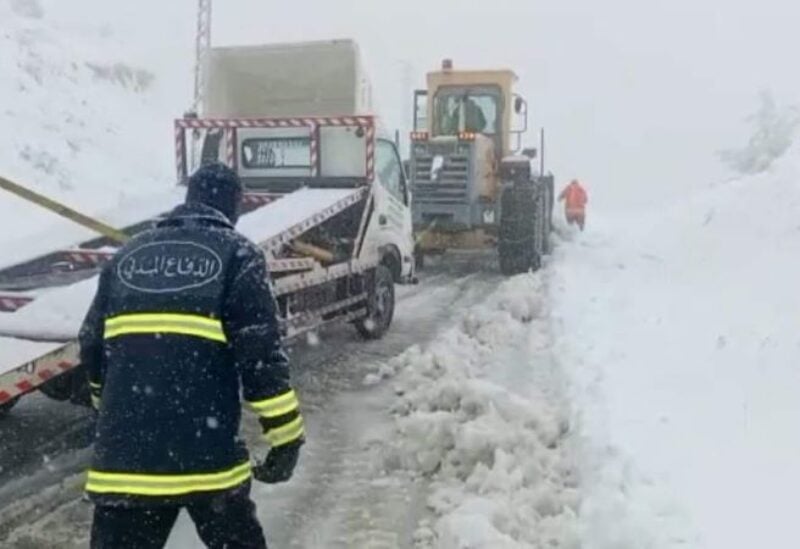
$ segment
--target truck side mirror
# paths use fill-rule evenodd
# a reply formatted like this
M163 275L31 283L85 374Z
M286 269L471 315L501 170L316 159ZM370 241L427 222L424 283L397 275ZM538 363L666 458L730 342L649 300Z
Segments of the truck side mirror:
M537 157L538 153L537 149L535 148L526 148L522 150L522 155L527 157L532 160Z
M515 96L514 105L514 110L516 114L518 114L522 113L525 102L525 100L520 96Z

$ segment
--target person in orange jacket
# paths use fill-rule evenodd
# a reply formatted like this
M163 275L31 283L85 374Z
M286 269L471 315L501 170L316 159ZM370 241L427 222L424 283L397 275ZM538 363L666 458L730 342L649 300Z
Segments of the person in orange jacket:
M565 201L565 214L567 222L571 225L577 223L581 231L584 230L586 214L586 205L588 201L588 197L585 190L575 178L559 195L559 201Z

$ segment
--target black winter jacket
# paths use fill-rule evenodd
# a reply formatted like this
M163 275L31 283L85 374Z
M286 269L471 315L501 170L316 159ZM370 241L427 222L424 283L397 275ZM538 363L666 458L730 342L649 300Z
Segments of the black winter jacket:
M240 394L260 417L267 440L274 446L302 442L303 425L296 396L289 383L288 362L281 346L274 299L268 282L263 252L234 230L224 215L200 203L180 206L153 230L138 236L123 247L101 273L97 294L80 332L81 360L87 368L93 399L99 411L93 460L86 487L88 495L98 503L156 504L173 503L215 495L247 485L251 476L249 455L238 435L241 409Z

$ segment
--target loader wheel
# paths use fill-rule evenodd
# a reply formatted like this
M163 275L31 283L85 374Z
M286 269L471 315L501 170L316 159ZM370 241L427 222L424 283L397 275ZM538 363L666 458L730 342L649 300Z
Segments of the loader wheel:
M395 305L395 295L394 282L391 272L384 265L379 265L374 272L374 279L370 291L368 301L368 313L367 317L355 323L356 328L363 338L370 340L374 340L382 338L390 327L393 317Z
M19 396L11 400L4 403L0 405L0 418L7 414L19 401Z
M531 269L538 270L541 266L541 257L543 242L541 226L542 224L540 199L533 184L526 184L507 185L503 190L501 197L501 215L499 231L498 248L500 270L503 275L509 276L526 272Z

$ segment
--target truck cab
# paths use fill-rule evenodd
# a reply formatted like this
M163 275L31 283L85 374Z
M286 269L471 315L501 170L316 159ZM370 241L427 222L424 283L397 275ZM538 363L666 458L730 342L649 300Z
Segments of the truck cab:
M396 283L406 283L414 280L413 239L410 189L396 145L387 132L378 127L372 129L358 123L363 117L341 117L343 125L349 119L353 125L282 127L237 127L235 138L226 136L224 131L209 130L202 140L199 164L218 161L234 166L248 192L275 198L304 188L339 190L370 188L369 212L363 228L363 238L358 251L361 255L378 254L380 262L389 268ZM330 234L323 245L337 256L355 253L352 242L344 247L342 235ZM334 228L334 233L342 232L354 235L360 227L341 227ZM354 211L351 221L354 225L362 213ZM306 121L314 123L315 117L305 117ZM189 174L198 164L188 169ZM339 120L328 117L327 121Z
M202 162L222 161L235 167L247 189L254 192L285 194L302 188L333 189L371 188L371 214L364 228L363 253L378 252L398 283L414 280L412 220L410 188L396 145L377 117L373 116L372 89L361 59L360 49L353 40L328 40L293 43L211 48L201 119L239 121L235 128L212 127L195 129L193 168ZM272 120L269 125L247 124L255 120Z

